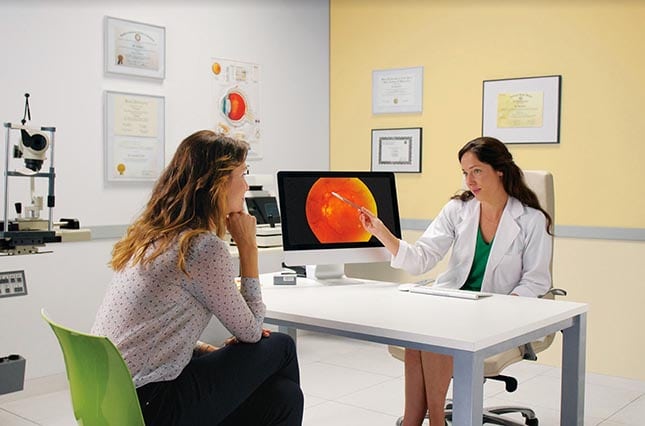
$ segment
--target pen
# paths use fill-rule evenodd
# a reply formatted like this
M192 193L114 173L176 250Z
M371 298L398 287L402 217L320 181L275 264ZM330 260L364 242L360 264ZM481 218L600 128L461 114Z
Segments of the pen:
M331 194L335 197L349 205L354 208L360 211L362 210L362 206L359 205L344 197L337 193L332 191Z

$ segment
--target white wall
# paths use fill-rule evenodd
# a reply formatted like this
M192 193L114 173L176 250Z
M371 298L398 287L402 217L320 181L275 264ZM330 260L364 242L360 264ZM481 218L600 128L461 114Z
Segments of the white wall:
M32 124L56 127L56 204L54 218L77 217L85 227L130 223L147 199L151 185L107 184L104 179L103 134L103 91L111 90L164 96L166 101L166 160L170 158L181 139L196 130L213 127L210 72L210 57L220 57L261 64L260 109L262 126L264 159L250 164L252 173L273 174L280 169L329 169L329 1L268 0L163 2L147 0L132 2L119 1L87 2L26 0L0 2L0 50L3 59L0 68L0 122L19 122L23 113L23 92L31 93ZM0 354L19 353L27 358L27 378L33 378L63 372L62 359L53 336L40 318L40 307L46 307L57 321L88 331L112 274L107 266L114 239L77 243L50 244L53 254L0 257L0 271L24 269L29 292L27 296L0 299ZM166 30L167 49L166 76L164 81L105 76L103 60L104 19L105 15L163 26ZM4 131L0 159L4 165ZM26 202L27 191L17 194Z
M103 92L109 90L165 96L166 104L166 162L170 158L179 142L192 131L215 126L210 65L212 56L256 63L261 65L260 113L264 159L250 164L252 173L274 174L278 169L327 169L329 165L329 9L327 1L269 0L160 2L148 0L137 2L112 1L94 2L18 0L0 3L0 49L3 59L0 68L0 121L18 123L23 115L24 92L30 92L33 125L56 126L56 207L54 217L78 217L83 226L128 224L146 201L151 184L107 184L104 179ZM105 76L103 56L104 16L110 16L158 25L166 28L166 78L162 81L140 78ZM4 158L4 133L0 157ZM21 193L22 201L26 202L26 193Z
M2 271L25 270L28 295L0 299L0 323L4 324L0 333L0 354L19 353L27 359L26 378L33 378L64 372L62 355L52 332L40 317L40 309L44 307L55 321L78 330L89 331L94 319L95 314L111 278L111 271L107 265L114 240L99 240L86 242L67 243L47 246L55 252L44 254L4 257L0 259Z

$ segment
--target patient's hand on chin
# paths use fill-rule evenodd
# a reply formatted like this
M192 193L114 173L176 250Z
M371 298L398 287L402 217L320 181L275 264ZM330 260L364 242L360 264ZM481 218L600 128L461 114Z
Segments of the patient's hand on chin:
M253 216L245 212L233 212L228 215L226 223L228 231L238 247L247 247L245 246L254 247L256 244L256 218Z

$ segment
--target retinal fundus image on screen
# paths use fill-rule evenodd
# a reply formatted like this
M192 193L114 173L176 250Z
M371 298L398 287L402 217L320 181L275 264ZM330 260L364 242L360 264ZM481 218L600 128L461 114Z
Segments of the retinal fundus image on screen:
M362 206L378 216L377 204L373 194L364 182L357 178L320 178L312 186L306 198L305 210L307 222L311 230L320 243L363 242L370 240L371 236L362 226L359 217L359 212L356 206ZM355 205L355 207L342 199L344 198Z
M283 245L285 252L292 253L296 251L382 247L381 243L363 229L359 219L359 208L363 207L373 213L396 235L400 238L400 227L394 174L389 172L328 171L282 171L277 174L283 237Z

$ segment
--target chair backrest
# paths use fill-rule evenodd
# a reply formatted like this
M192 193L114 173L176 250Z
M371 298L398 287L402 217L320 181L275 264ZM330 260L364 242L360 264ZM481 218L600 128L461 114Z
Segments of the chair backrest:
M548 171L536 170L523 170L526 184L535 192L541 205L552 217L555 213L554 188L554 183L552 174Z
M44 320L50 325L58 340L63 353L75 417L79 425L90 426L105 426L116 425L143 426L144 422L133 381L127 366L115 345L106 337L91 335L67 328L50 320L43 309L41 313Z
M535 170L525 170L523 171L526 184L535 193L542 208L550 215L553 222L552 225L552 233L554 228L555 218L555 208L554 185L553 175L549 171ZM553 275L553 255L551 258L550 267L551 275ZM553 238L552 240L552 249L553 247Z

